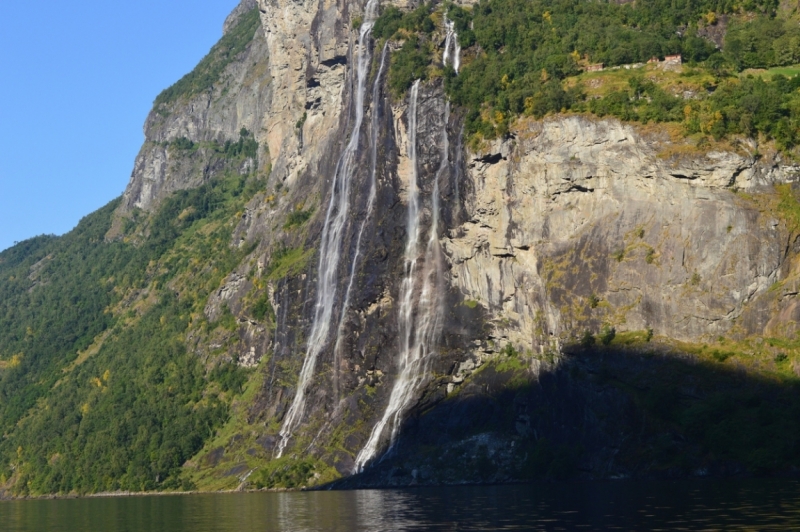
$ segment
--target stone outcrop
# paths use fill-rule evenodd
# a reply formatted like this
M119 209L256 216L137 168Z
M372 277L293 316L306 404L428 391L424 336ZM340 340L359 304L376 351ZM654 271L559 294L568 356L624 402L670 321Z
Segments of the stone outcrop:
M118 212L124 216L136 208L151 212L169 194L178 190L197 187L222 172L226 165L208 144L214 142L222 144L229 140L235 143L239 138L241 128L245 128L260 139L264 119L271 107L272 88L268 45L263 31L255 28L253 38L235 60L226 65L218 81L205 90L187 97L179 97L164 104L155 106L148 116L144 126L145 142L136 159L132 175ZM255 7L251 1L244 0L230 16L226 25L226 32L242 19L242 15ZM199 150L188 152L175 148L171 143L182 137L200 145ZM258 158L262 168L269 163L269 153L261 148Z
M223 34L227 34L241 19L241 17L250 11L257 8L258 4L257 0L242 0L227 17L223 25Z

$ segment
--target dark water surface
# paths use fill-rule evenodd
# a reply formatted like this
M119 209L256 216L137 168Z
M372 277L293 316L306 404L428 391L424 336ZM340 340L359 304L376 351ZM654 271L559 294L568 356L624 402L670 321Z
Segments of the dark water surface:
M498 486L430 488L398 490L221 494L0 502L0 529L4 532L167 532L323 531L486 530L728 530L732 529L785 530L800 528L800 480L694 480L690 481L635 482L631 481Z

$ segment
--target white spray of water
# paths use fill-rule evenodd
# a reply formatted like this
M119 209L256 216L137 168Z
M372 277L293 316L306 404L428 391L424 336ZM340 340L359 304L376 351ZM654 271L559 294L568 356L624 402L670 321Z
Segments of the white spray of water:
M318 356L326 344L330 331L337 289L336 276L341 256L341 246L349 208L350 185L356 166L356 158L359 141L359 134L364 115L364 95L371 57L368 44L372 28L377 17L378 0L369 0L366 6L364 20L360 30L356 77L355 120L348 143L337 165L333 180L331 197L321 236L316 307L305 357L298 381L296 393L279 432L280 439L276 457L281 457L288 442L304 415L307 389L312 379Z
M355 471L360 473L377 453L387 424L390 429L390 449L395 440L400 427L403 415L429 374L428 368L436 341L441 331L442 304L439 289L443 284L441 250L438 237L439 209L439 179L449 166L448 155L449 150L446 126L449 118L449 103L445 109L443 152L441 163L434 182L430 233L424 257L422 276L422 287L415 307L414 300L417 277L416 273L419 257L418 248L420 237L421 214L418 181L416 144L418 80L411 89L409 111L409 157L412 168L408 197L407 245L405 252L405 275L401 285L398 317L400 348L399 371L390 396L389 403L382 418L374 427L367 443L356 458Z
M455 30L455 25L454 21L449 20L445 14L444 21L446 35L443 56L443 63L446 67L450 56L450 50L453 49L453 67L456 73L458 73L460 66L460 56L461 48L458 40L458 36Z
M365 227L372 213L377 192L377 183L376 179L377 161L378 128L379 108L380 84L384 70L388 47L388 40L384 46L381 57L380 67L374 82L372 93L372 111L370 127L371 146L370 169L370 189L368 197L365 217L361 224L356 243L356 247L352 262L350 274L339 323L334 351L334 396L339 398L338 379L338 373L344 334L344 328L347 310L349 308L351 293L355 277L357 264L360 254L360 248Z

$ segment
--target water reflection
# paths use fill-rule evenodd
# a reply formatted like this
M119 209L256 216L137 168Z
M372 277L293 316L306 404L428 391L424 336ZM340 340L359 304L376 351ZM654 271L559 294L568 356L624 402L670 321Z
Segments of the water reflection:
M800 482L793 480L638 482L606 482L520 486L426 488L413 490L373 490L341 492L223 494L92 499L0 502L0 530L7 532L149 532L330 531L334 532L443 530L565 530L569 529L606 530L708 530L731 529L786 530L800 528Z

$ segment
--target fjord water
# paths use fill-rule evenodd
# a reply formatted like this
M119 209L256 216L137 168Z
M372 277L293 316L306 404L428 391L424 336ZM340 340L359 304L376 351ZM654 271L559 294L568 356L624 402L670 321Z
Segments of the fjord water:
M494 530L714 530L733 529L788 530L800 527L800 480L708 480L636 482L632 481L601 482L351 491L258 493L104 498L62 500L0 501L0 530L7 532L185 532L362 531L463 530L473 531Z

